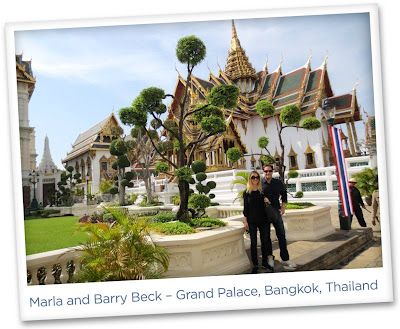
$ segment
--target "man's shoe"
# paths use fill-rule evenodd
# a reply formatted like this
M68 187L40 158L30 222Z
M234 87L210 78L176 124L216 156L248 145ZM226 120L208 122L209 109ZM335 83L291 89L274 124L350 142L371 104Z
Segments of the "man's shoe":
M274 257L273 255L269 255L268 258L268 265L273 268L274 266Z
M263 262L262 264L262 268L266 270L271 271L273 272L274 270L273 266L272 268L268 263Z
M291 267L292 268L298 267L297 266L297 265L291 261L289 260L285 261L282 261L282 265Z
M251 274L257 274L258 272L258 267L254 266L256 267L253 267Z

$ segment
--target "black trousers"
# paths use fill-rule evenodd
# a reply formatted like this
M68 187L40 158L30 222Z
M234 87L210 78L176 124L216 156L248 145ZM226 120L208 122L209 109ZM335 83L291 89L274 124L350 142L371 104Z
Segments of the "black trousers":
M270 239L268 229L269 225L265 222L257 224L249 223L249 230L251 246L250 249L253 266L258 266L257 243L257 229L259 230L260 234L261 245L262 259L262 263L267 262L267 258L268 254L267 251L268 237L270 241Z
M353 205L354 214L355 214L358 221L361 227L367 227L367 225L364 219L363 213L361 207L359 206L355 206ZM353 214L351 217L352 220L353 216Z
M280 256L282 261L286 261L289 260L289 253L287 248L287 244L285 232L284 225L282 217L280 210L275 210L278 216L278 220L272 225L274 226L280 250ZM270 235L270 228L271 230L270 224L267 224L267 239L268 237L267 244L267 251L268 255L272 255L272 243Z

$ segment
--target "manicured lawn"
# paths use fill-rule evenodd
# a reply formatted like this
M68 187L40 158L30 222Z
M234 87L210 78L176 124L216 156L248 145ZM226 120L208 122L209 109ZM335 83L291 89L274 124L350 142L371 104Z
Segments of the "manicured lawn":
M86 239L86 233L82 232L74 232L79 217L68 216L64 217L46 218L33 219L33 217L29 217L29 220L24 220L25 226L26 252L27 255L48 251L70 247L81 245Z

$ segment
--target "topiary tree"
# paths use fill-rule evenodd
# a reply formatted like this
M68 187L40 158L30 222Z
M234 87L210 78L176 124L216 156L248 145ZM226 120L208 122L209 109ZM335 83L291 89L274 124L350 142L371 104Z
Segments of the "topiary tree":
M116 156L117 160L112 164L112 168L117 171L114 177L115 187L110 188L109 192L113 195L119 193L119 204L124 206L125 202L125 191L126 187L133 187L133 183L129 182L133 179L133 173L129 172L125 172L127 168L131 165L129 158L127 156L127 152L131 151L128 144L122 139L114 139L111 143L109 148L110 154Z
M226 154L228 159L234 164L241 158L243 157L243 154L240 149L236 148L237 147L233 147L228 149Z
M65 206L72 206L74 203L73 196L75 192L76 186L82 182L80 173L72 174L74 170L74 166L67 166L65 171L61 172L60 180L57 184L59 191L60 192L55 194L60 203Z
M284 174L286 169L285 162L285 145L283 144L282 135L284 129L289 128L298 128L308 130L315 130L321 127L320 121L314 117L306 118L300 125L301 117L301 110L295 105L287 105L280 110L279 120L277 120L278 139L280 144L281 152L279 155L282 160L278 164L278 170L281 181L286 185L287 181L285 183ZM263 100L256 103L256 112L262 117L269 117L275 115L275 108L272 103L265 100ZM264 136L259 138L258 143L259 147L266 150L268 154L267 158L265 158L269 164L273 164L275 161L272 156L267 147L269 143L269 139Z
M236 106L239 93L239 89L232 85L222 85L213 87L204 103L190 105L189 91L191 84L193 68L205 58L206 48L203 42L195 36L190 36L179 39L176 50L176 55L179 61L185 65L187 70L186 86L179 98L166 93L162 89L153 87L142 90L138 97L132 102L132 106L120 109L119 115L123 124L140 128L150 137L151 133L148 127L148 122L150 118L153 129L162 129L165 134L165 138L157 143L150 138L151 143L164 162L174 171L177 178L180 197L180 204L177 217L180 221L189 222L188 200L190 192L189 183L192 173L190 167L194 160L194 154L197 147L208 138L226 131L226 125L222 107L229 109ZM185 140L185 122L189 117L193 118L194 122L199 125L200 133L191 141ZM169 113L169 118L163 121L161 116L167 111L166 105L162 101L168 97L172 98L177 105L178 111ZM176 162L171 161L165 154L172 142L176 155ZM162 169L166 170L165 165Z
M189 210L192 214L192 218L196 218L201 217L205 214L205 208L209 207L211 203L211 199L215 199L215 194L209 194L211 190L216 187L215 181L209 181L204 186L202 182L206 180L207 176L205 172L207 168L206 164L200 160L197 160L193 162L191 167L193 172L195 175L195 180L192 176L188 183L195 184L195 187L198 192L197 194L191 191L189 198ZM200 197L197 195L203 195ZM208 199L208 201L205 200Z

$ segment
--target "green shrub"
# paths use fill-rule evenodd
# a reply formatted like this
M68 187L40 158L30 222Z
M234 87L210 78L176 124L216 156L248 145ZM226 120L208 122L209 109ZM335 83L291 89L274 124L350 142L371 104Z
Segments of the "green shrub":
M227 225L225 222L219 219L215 218L194 218L196 219L192 219L190 222L191 225L197 227L222 227Z
M195 229L191 227L191 226L185 223L181 222L176 222L174 223L155 223L151 225L151 229L159 233L170 235L190 234L195 232Z
M176 220L176 215L173 213L164 212L160 212L154 216L153 219L154 222L159 222L163 223L172 221Z
M200 160L197 160L193 162L191 166L192 169L195 174L202 172L205 172L207 168L205 163L204 162Z
M299 205L293 204L289 204L291 203L287 204L286 209L304 209L304 207Z
M210 199L208 196L201 194L192 194L189 198L189 206L194 208L195 209L204 209L210 206Z
M135 203L136 202L139 195L136 193L132 193L130 196L132 202Z
M172 199L172 203L175 205L179 205L180 203L180 196L181 195L177 194L173 196Z
M103 216L103 222L107 222L111 223L115 221L115 220L114 216L110 213L104 213Z
M46 209L44 210L39 210L35 213L38 213L36 214L43 218L47 218L51 215L57 214L58 216L61 212L61 210L57 209Z
M308 202L292 202L289 204L293 204L305 207L315 206L315 204Z
M302 191L297 191L295 195L295 198L302 198L304 194Z
M129 181L130 181L134 178L134 174L133 172L129 172L129 171L125 173L124 178L128 180Z
M198 182L199 180L199 182L203 181L207 179L207 175L203 172L200 172L196 174L196 178Z
M110 187L109 193L113 195L117 194L118 192L118 187L112 187L111 189Z
M192 178L193 172L191 168L184 166L180 168L178 168L175 172L175 176L176 176L181 180L185 180L189 182L190 179Z

